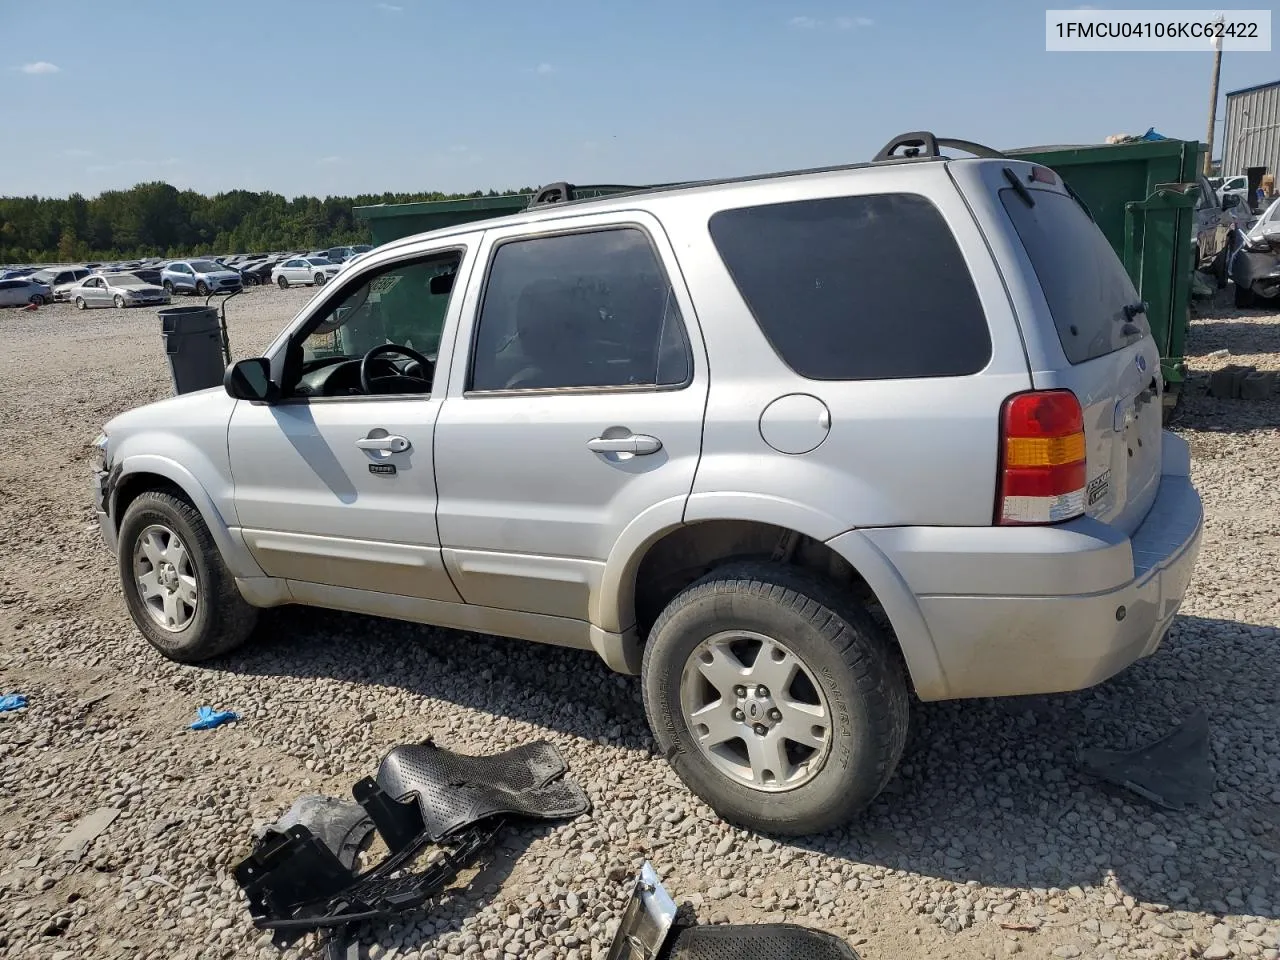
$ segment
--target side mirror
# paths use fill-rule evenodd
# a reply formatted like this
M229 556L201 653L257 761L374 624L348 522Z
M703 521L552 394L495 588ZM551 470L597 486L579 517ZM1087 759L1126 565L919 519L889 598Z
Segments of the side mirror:
M270 380L270 364L266 358L253 358L236 362L227 368L224 377L224 388L231 397L242 400L271 403L279 399L279 388Z

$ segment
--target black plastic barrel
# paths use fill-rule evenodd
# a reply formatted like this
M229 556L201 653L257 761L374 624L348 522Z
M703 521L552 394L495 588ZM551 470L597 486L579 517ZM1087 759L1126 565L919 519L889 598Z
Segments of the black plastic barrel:
M221 385L225 370L218 312L214 308L202 306L179 306L159 310L163 338L176 394L182 394Z

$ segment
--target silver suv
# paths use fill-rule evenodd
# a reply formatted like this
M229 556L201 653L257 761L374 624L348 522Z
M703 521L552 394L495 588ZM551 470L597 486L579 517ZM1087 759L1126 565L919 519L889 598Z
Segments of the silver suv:
M782 834L820 831L850 818L885 787L904 748L910 701L1070 691L1096 684L1157 649L1183 598L1199 548L1203 508L1189 478L1188 445L1162 430L1160 360L1134 287L1100 231L1052 170L1021 161L928 156L549 204L515 216L415 236L375 249L311 301L265 353L229 367L224 386L128 411L105 426L96 473L97 508L137 628L166 656L189 663L226 653L250 636L257 608L296 602L593 650L614 670L639 675L656 744L690 788L731 821Z

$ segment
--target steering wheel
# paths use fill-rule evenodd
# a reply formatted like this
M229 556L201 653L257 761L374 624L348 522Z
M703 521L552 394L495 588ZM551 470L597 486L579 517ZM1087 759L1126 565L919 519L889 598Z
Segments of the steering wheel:
M428 358L411 348L392 343L387 343L375 346L366 353L360 363L360 381L362 389L367 394L384 393L418 393L430 391L431 383L427 377L417 377L399 373L382 376L372 376L370 370L370 361L388 354L397 354L408 358L418 363L424 372L432 370L434 365ZM374 388L375 383L379 389Z

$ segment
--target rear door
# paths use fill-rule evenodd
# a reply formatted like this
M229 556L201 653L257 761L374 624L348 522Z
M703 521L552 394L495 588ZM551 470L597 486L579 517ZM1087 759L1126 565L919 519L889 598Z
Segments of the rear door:
M1054 172L1028 163L987 162L980 164L952 163L953 174L969 191L986 191L996 223L991 233L1008 239L1008 254L1002 258L1014 295L1026 294L1018 310L1036 389L1070 388L1080 400L1085 421L1087 469L1086 514L1131 532L1145 516L1156 495L1161 473L1162 383L1159 352L1137 291L1112 247L1080 203L1069 195Z
M680 514L690 492L701 449L702 421L709 379L701 341L669 242L655 218L638 212L618 212L486 231L476 278L465 300L448 389L435 436L440 532L446 565L467 603L587 621L611 551L629 524L654 509Z

